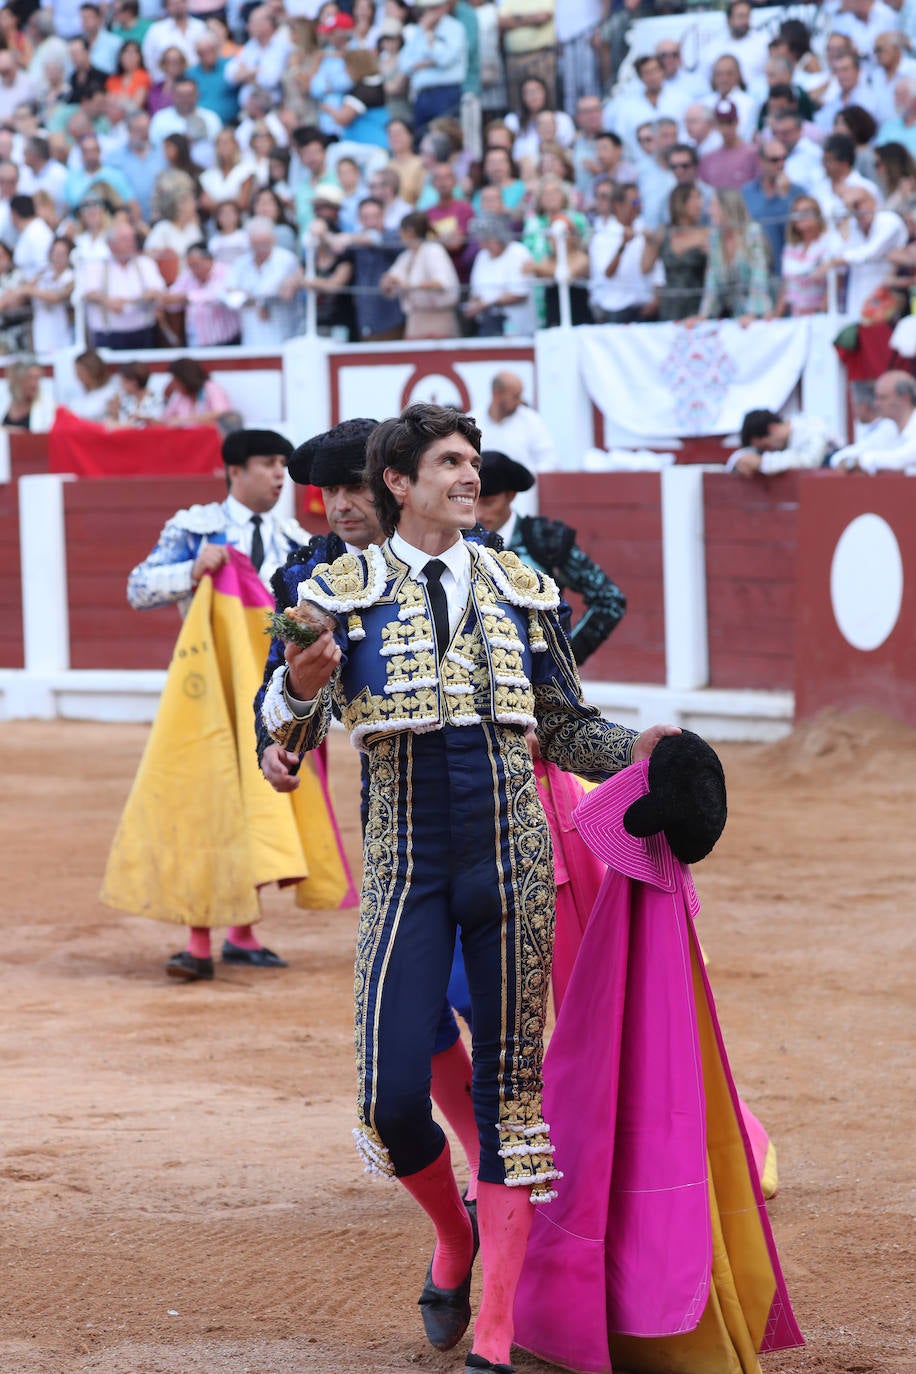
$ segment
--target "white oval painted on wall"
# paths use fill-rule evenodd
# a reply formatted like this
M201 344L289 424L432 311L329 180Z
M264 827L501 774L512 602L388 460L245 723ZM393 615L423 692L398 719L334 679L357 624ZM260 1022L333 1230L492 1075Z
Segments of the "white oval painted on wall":
M465 408L463 399L454 378L438 373L428 373L421 376L410 389L409 398L403 404L429 403L444 406L454 406L461 410Z
M889 524L875 513L866 513L851 521L838 540L831 563L830 589L832 608L838 628L851 646L862 651L873 651L883 644L892 632L899 616L903 592L903 564L897 539Z

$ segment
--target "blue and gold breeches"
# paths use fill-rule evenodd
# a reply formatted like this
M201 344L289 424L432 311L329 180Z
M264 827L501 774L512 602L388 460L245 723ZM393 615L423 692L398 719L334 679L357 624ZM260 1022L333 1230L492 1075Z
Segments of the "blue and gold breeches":
M401 732L377 739L369 748L369 804L364 846L364 877L355 973L356 1040L359 1083L357 1143L368 1167L388 1175L407 1176L428 1166L442 1151L444 1137L430 1110L430 1067L459 926L473 1012L473 1100L481 1147L480 1179L532 1188L532 1200L548 1200L555 1171L547 1127L541 1116L543 1042L555 913L555 893L550 839L522 730L486 722L474 727L449 727L429 733Z

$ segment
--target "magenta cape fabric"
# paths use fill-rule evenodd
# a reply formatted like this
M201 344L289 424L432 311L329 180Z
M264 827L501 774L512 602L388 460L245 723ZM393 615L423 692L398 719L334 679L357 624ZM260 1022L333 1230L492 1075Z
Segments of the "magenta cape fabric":
M558 1200L536 1212L515 1310L517 1344L559 1365L593 1374L611 1370L610 1336L665 1337L694 1330L703 1314L711 1289L712 1250L704 1085L691 968L693 920L700 907L688 868L675 860L662 836L639 841L626 834L621 820L629 803L647 791L647 763L631 766L583 799L574 815L582 837L602 861L610 865L587 925L545 1061L544 1113L565 1179L558 1184ZM749 1142L741 1130L776 1284L773 1311L762 1346L770 1349L800 1342L779 1270ZM703 982L736 1116L741 1114L704 972Z

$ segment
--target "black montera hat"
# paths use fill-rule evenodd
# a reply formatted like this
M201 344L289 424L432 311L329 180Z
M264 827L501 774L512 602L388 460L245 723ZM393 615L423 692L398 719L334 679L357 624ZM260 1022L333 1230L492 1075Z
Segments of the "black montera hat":
M304 485L311 484L321 487L341 485L352 485L363 482L366 462L366 443L378 423L375 419L359 418L342 422L331 429L306 441L296 449L288 465L289 474L296 483Z
M643 838L663 831L673 855L686 864L696 863L710 853L725 827L727 811L724 771L716 753L706 741L691 731L684 730L678 735L664 736L654 748L649 758L648 771L649 792L630 805L623 817L624 827L630 835Z
M480 485L480 496L487 497L508 491L517 492L527 491L534 485L535 477L527 467L501 452L493 450L481 451Z
M287 458L293 453L293 447L289 440L272 430L246 428L234 431L224 437L222 445L222 458L225 465L244 465L249 458L257 456L272 456L280 454Z

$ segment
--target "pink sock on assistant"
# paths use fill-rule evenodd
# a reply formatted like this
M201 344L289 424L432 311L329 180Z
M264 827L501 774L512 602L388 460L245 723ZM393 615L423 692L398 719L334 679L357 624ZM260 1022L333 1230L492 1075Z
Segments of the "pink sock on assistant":
M456 1288L465 1280L473 1252L473 1234L470 1218L461 1198L451 1166L449 1146L447 1140L441 1153L433 1163L417 1173L399 1178L402 1184L427 1213L434 1225L436 1233L436 1246L432 1266L432 1282L438 1287L448 1289Z
M209 928L201 927L191 927L189 931L189 938L186 949L194 958L211 958L211 933Z
M226 938L237 947L246 950L256 950L262 947L260 941L255 937L252 926L249 924L240 926L232 926L227 929Z
M467 1158L470 1179L465 1193L469 1201L477 1197L477 1175L479 1164L479 1138L471 1097L472 1071L471 1060L460 1037L452 1046L432 1058L431 1097L457 1135Z
M481 1182L478 1187L478 1213L483 1280L482 1297L474 1332L473 1351L494 1363L509 1363L514 1330L513 1312L515 1295L523 1263L533 1216L533 1209L527 1188Z

